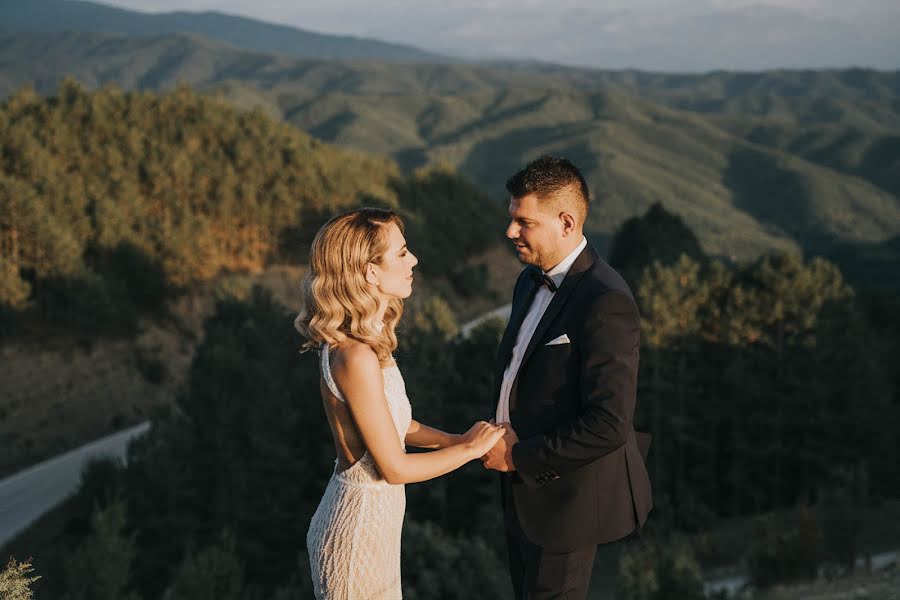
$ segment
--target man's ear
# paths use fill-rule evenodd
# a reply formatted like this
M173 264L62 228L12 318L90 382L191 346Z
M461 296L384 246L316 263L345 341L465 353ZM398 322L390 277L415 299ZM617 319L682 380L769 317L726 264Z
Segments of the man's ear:
M559 216L560 220L562 224L562 228L563 236L567 236L575 232L576 224L575 217L571 213L567 212L562 212Z
M376 286L379 284L379 276L377 268L373 263L367 263L365 269L365 276L367 283Z

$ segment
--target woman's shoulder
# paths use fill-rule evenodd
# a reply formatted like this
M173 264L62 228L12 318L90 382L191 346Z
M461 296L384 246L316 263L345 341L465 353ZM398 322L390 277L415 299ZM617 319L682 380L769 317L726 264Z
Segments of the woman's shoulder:
M375 351L368 345L356 340L348 339L333 348L333 354L331 360L332 370L336 376L350 377L367 374L374 370L380 371L380 365Z
M332 375L337 386L350 403L374 398L372 391L383 388L384 376L376 354L367 344L355 341L341 343L336 349L336 353L332 367Z

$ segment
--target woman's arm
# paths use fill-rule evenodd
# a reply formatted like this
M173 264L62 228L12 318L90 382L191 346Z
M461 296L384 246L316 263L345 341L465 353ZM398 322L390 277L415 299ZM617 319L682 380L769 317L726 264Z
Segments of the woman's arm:
M337 352L332 364L335 382L347 402L357 427L368 451L372 456L380 472L387 482L393 484L420 482L446 474L483 455L502 437L504 429L480 421L462 437L461 443L429 453L406 454L401 445L383 390L383 374L375 353L367 345L355 343Z
M452 434L423 424L413 419L405 437L405 443L410 446L421 448L434 449L448 448L457 444L461 441L462 436L458 434Z

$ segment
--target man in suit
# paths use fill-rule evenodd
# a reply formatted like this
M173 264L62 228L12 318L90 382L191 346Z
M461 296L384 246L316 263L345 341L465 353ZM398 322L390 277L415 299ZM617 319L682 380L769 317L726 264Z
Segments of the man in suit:
M519 260L526 264L515 285L511 318L500 345L496 369L496 422L505 424L507 434L483 459L485 467L503 471L501 488L512 581L517 599L586 598L597 545L622 539L642 526L652 506L650 483L633 426L639 354L639 312L628 285L594 250L582 233L589 206L588 186L577 168L568 160L542 156L508 179L510 224L505 235L514 242Z

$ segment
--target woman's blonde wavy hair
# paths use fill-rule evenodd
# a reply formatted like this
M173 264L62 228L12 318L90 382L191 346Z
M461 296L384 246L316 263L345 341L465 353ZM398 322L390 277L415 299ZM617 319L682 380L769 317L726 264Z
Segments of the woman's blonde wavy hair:
M317 348L323 343L338 345L350 338L371 346L383 367L389 364L397 343L395 328L401 317L403 308L403 299L391 298L385 313L383 329L379 331L373 321L380 302L370 290L365 278L367 263L380 264L388 247L388 224L394 223L403 231L404 227L399 215L389 209L361 208L335 216L319 229L312 244L310 254L310 270L302 283L304 308L295 320L295 328L307 339L301 351Z

